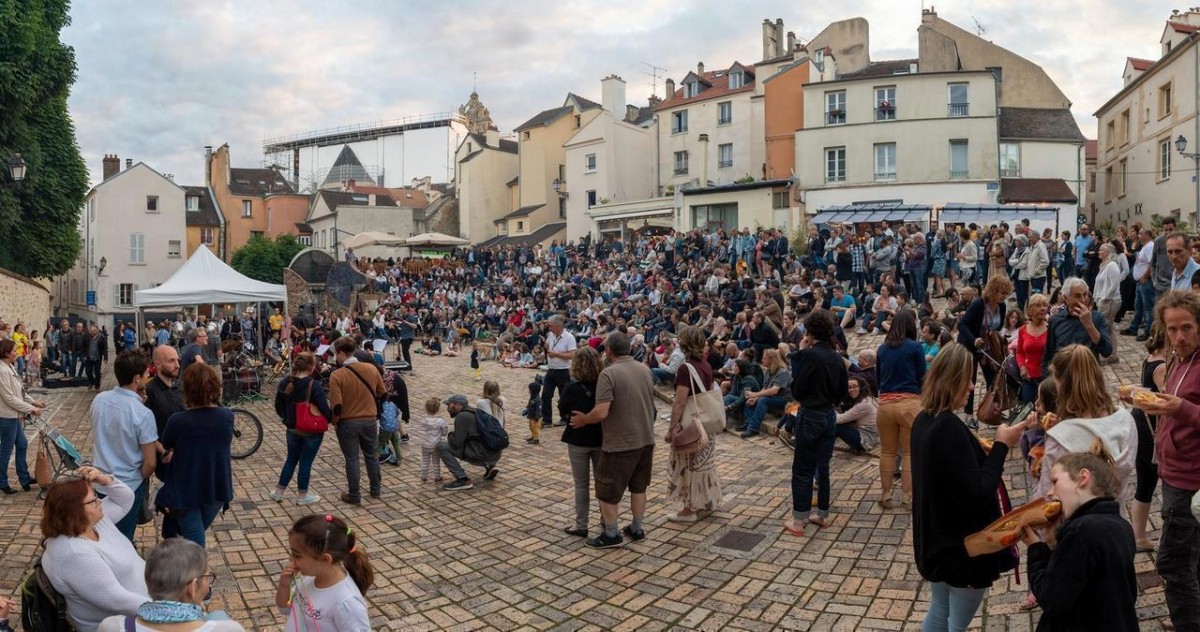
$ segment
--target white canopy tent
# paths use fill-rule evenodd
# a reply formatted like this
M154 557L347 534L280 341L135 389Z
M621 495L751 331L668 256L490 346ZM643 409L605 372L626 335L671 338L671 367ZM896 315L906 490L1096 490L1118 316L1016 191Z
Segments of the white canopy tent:
M404 240L403 245L411 247L436 247L449 248L457 246L461 246L469 244L469 240L435 232L429 232L412 236Z

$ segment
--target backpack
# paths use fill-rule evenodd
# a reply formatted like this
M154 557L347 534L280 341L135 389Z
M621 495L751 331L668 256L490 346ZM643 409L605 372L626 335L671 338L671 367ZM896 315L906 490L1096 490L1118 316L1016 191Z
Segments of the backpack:
M381 406L380 419L380 425L379 427L381 432L396 432L399 428L399 411L397 405L390 400L384 400Z
M20 585L21 603L21 619L23 629L30 632L74 632L75 629L68 618L65 599L54 589L42 566L42 559L39 555L34 561L32 570Z
M496 417L482 410L475 410L475 413L480 440L486 449L491 452L499 452L509 447L509 438L507 433Z

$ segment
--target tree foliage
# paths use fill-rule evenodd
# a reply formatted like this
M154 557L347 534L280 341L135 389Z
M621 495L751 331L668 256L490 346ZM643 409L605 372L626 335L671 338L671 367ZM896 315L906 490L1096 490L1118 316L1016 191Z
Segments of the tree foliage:
M64 274L75 263L81 247L77 224L87 190L87 172L76 141L74 125L68 113L67 98L76 73L74 50L60 41L60 31L69 24L68 0L0 0L0 169L0 235L0 266L30 277ZM13 153L20 153L28 168L24 181L12 184L6 164Z
M233 253L230 265L240 273L256 280L278 284L283 282L283 271L295 256L304 248L293 235L285 234L270 240L260 236L253 236L247 244Z

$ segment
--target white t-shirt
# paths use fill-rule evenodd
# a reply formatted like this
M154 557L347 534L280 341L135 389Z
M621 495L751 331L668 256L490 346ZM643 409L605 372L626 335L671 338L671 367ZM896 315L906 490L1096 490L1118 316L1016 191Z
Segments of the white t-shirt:
M490 414L497 419L502 427L506 427L505 420L505 413L507 406L506 398L500 397L502 406L497 409L493 406L491 400L484 398L480 398L476 404L476 410L482 410Z
M335 585L325 589L315 588L313 577L299 577L300 590L292 589L292 607L285 609L288 615L285 627L285 632L372 632L365 600L352 579L348 575Z
M218 621L209 621L199 628L196 628L195 632L245 632L245 628L237 622L230 620L220 620ZM116 615L106 619L97 627L97 632L124 632L126 615ZM135 626L136 632L156 632L151 628L147 627L138 622Z
M573 335L568 331L564 329L560 336L556 336L552 333L547 333L547 350L557 353L563 353L577 349L577 343ZM548 369L570 369L570 359L566 359L548 356Z

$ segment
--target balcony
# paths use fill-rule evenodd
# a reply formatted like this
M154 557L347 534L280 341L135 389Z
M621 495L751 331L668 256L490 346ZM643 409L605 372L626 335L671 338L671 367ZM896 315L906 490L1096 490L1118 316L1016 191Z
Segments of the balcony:
M733 160L722 160L718 162L718 168L728 168L733 166Z
M875 121L895 120L896 116L896 106L885 101L880 103L875 112Z
M963 180L969 178L969 170L949 170L949 179L954 180Z
M948 106L948 117L964 117L969 116L969 103L950 103Z
M1000 174L1002 178L1020 178L1020 169L1019 168L1015 169L1001 169Z
M890 181L896 179L896 173L893 169L892 171L882 172L875 172L874 177L875 181Z
M829 173L831 174L826 174L825 181L826 184L835 183L840 183L845 182L845 173Z
M688 174L688 167L685 165L681 166L677 164L674 169L674 175L679 176Z
M846 114L844 110L834 109L836 110L831 110L826 113L827 117L827 125L831 125L844 124L846 121Z

